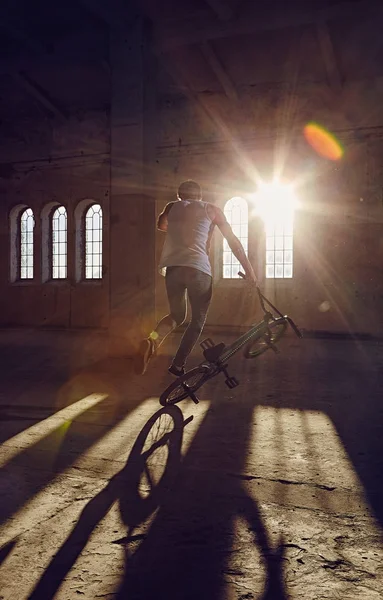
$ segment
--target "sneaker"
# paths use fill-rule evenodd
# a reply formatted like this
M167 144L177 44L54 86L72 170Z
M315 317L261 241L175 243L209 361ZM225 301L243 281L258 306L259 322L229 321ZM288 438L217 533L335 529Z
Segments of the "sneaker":
M183 367L179 368L173 364L168 368L168 372L177 377L179 377L185 374L185 368Z
M155 346L153 341L149 338L143 340L140 344L139 349L135 358L135 362L134 366L136 374L144 375L146 371L151 358L152 358L155 353Z

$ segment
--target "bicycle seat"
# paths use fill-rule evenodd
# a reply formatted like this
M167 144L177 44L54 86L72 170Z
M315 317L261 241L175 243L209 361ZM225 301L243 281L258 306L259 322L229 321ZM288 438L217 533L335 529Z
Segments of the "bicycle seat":
M204 349L203 354L206 360L212 363L215 363L219 358L223 352L225 348L225 344L224 343L220 343L218 344Z

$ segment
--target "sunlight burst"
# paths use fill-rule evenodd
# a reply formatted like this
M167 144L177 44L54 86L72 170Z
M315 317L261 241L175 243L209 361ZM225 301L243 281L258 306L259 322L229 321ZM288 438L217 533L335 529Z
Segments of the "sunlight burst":
M294 191L293 186L280 184L279 182L274 182L270 184L262 183L259 187L259 191L254 195L255 212L262 218L266 225L273 223L285 223L288 221L292 221L294 212L298 207L298 201Z

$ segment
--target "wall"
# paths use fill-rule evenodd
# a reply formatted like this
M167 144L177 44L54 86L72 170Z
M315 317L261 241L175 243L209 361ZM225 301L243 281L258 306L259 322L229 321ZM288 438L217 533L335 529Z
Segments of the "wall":
M75 328L106 328L109 322L109 271L106 267L102 281L86 282L76 281L75 229L75 208L86 199L102 205L104 222L103 257L105 266L109 264L109 240L108 236L110 175L109 154L109 119L106 113L91 111L79 117L71 117L61 122L44 118L23 121L18 124L19 135L9 134L0 147L1 161L9 166L9 173L2 178L0 186L2 199L0 213L1 243L0 284L1 293L0 306L0 326L17 326ZM68 215L68 279L64 281L48 281L43 284L42 263L42 216L47 205L65 205ZM33 281L10 282L10 247L9 226L11 209L20 204L33 208L35 219L35 251L34 256L35 276Z
M154 91L156 68L155 62L147 47L147 25L142 18L131 13L131 29L117 22L111 31L99 21L90 23L84 35L66 36L63 50L55 40L55 55L34 57L27 64L29 77L42 86L54 103L47 105L30 95L9 76L0 76L9 87L8 96L13 100L0 108L7 113L2 124L4 134L0 147L0 249L3 259L0 264L0 326L109 329L109 352L126 355L134 351L138 341L154 326L154 263L155 209L153 180L151 173L154 160L156 95ZM103 281L80 281L77 275L78 259L76 255L79 206L86 208L87 200L101 204L103 211ZM42 220L47 207L63 203L68 213L68 280L43 282L44 247L41 243ZM32 207L35 217L35 276L33 281L10 281L10 239L9 214L18 205Z
M299 104L293 130L280 136L276 127L287 104L282 93L270 110L267 106L267 94L260 98L255 95L242 96L242 125L238 137L228 136L227 132L234 131L234 120L226 113L225 130L216 126L222 117L227 100L215 94L196 105L182 99L162 106L162 137L157 150L157 160L161 168L159 188L163 191L156 204L158 213L168 201L174 199L179 182L189 177L201 182L205 190L205 199L223 206L231 196L247 194L255 189L258 175L270 179L283 158L283 175L287 180L299 183L298 195L302 205L295 218L294 245L294 278L290 281L264 280L262 224L254 218L250 225L250 257L261 279L263 289L282 311L292 315L302 329L383 335L383 283L382 275L383 243L382 225L383 221L383 143L381 139L383 111L377 99L381 96L381 78L371 81L346 84L336 102L332 93L321 86L321 96L305 93L292 97L292 105ZM219 276L221 241L217 233L211 259L214 268L215 292L207 323L228 328L253 321L255 306L244 290L242 282L225 282ZM320 157L306 144L302 134L304 124L315 116L316 120L337 133L345 149L344 157L336 163ZM157 277L157 317L161 316L168 308L162 278ZM259 109L246 128L246 117L257 102ZM159 232L157 239L157 260L164 240Z

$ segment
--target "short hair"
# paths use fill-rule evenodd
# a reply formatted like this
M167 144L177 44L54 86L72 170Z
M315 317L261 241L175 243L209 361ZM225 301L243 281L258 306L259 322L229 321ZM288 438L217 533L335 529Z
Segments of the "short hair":
M202 200L202 191L200 185L196 182L192 180L188 180L181 183L178 189L178 198L182 200L186 200L190 199L195 200Z

